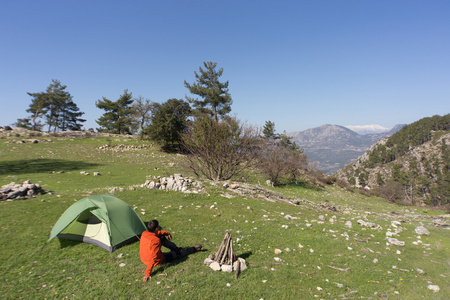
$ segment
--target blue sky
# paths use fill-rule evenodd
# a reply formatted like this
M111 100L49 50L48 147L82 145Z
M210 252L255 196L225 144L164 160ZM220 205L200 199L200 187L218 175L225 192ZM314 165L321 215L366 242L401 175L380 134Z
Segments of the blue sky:
M27 116L26 110L32 101L26 92L42 92L55 78L65 85L87 120L85 128L98 127L95 121L105 112L95 107L95 102L103 97L116 101L126 88L136 97L141 96L160 103L172 98L184 98L188 91L184 86L184 80L192 84L195 80L194 73L204 61L215 61L224 71L222 81L229 81L229 89L233 99L232 114L250 124L262 126L268 120L275 122L277 132L300 131L326 124L345 125L378 124L387 128L402 123L411 123L425 117L450 113L450 1L353 1L347 0L319 1L215 1L211 0L167 1L83 1L24 1L0 1L0 125L7 125Z

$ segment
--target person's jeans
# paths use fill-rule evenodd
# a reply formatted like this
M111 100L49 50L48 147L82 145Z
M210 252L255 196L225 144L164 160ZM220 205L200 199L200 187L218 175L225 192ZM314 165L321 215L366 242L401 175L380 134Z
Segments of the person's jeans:
M160 237L161 243L161 245L173 251L179 250L179 249L176 244L172 242L168 239L167 240L166 236L162 236Z
M191 247L177 251L175 250L168 252L163 253L163 264L174 260L179 258L184 257L195 252L195 247Z

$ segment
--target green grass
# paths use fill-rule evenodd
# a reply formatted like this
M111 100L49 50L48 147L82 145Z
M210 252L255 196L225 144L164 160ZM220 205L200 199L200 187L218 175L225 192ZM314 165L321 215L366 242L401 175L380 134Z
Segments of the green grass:
M334 187L328 187L324 190L314 189L306 185L294 185L273 189L289 197L309 201L298 206L239 197L229 199L221 196L223 188L205 183L208 194L187 194L130 187L144 183L148 175L164 176L175 173L190 175L177 169L181 157L171 154L165 154L152 147L126 151L99 150L100 146L107 144L142 145L148 143L126 138L96 138L76 139L52 138L53 142L33 144L11 144L0 139L0 184L30 180L54 192L31 199L0 202L0 245L1 299L52 299L60 298L95 299L330 299L371 297L375 299L385 294L390 299L448 299L450 295L449 283L450 271L450 231L433 225L433 218L444 212L420 208L395 206L378 198L369 198ZM60 216L74 201L91 194L108 193L114 186L118 197L137 208L144 222L157 217L164 230L170 231L179 246L186 247L201 243L205 250L173 263L155 268L153 277L147 284L141 281L145 267L139 259L139 243L134 243L121 248L112 253L90 244L54 240L44 246L52 227ZM215 272L203 265L203 260L211 253L217 250L227 229L232 234L235 253L246 260L248 267L235 281L233 273ZM396 230L390 223L394 220L402 222L402 230L396 238L407 243L404 247L386 245L386 230ZM421 237L422 244L412 245L418 239L413 229L422 223L432 234ZM361 219L380 225L377 229L363 227L356 223ZM430 284L439 285L441 290L436 294L426 288ZM320 205L335 207L337 211L320 209ZM352 221L352 229L345 226L347 221ZM329 266L346 269L350 271L339 271ZM90 172L89 176L81 175L80 171ZM283 253L275 254L275 249L281 249ZM92 176L98 170L102 176ZM285 219L288 214L294 219ZM420 274L418 268L426 273Z

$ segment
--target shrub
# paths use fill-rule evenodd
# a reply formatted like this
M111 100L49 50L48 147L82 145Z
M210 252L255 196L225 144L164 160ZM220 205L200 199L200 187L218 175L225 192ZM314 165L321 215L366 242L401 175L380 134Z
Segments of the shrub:
M340 187L348 191L353 192L353 186L349 184L346 180L342 179L336 179L336 184Z
M258 151L259 135L259 131L253 127L241 122L234 118L227 118L217 121L206 115L200 115L194 121L182 137L182 144L188 153L187 158L188 168L198 176L204 176L208 179L218 181L223 180L227 180L238 174L243 170L253 165L257 157Z

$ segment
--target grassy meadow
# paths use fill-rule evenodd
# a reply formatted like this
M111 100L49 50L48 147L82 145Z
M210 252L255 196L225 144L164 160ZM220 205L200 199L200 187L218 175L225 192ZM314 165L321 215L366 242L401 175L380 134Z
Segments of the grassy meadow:
M163 153L150 143L127 137L105 137L95 136L86 138L36 137L40 143L10 143L20 137L0 138L0 185L29 180L53 192L32 199L0 202L0 274L0 298L8 299L283 299L450 299L450 231L434 223L449 224L448 212L424 208L397 206L375 197L370 198L332 186L320 189L303 184L270 189L290 198L302 200L299 205L266 201L248 196L223 197L224 193L233 194L218 184L202 183L207 192L200 194L153 190L139 187L149 178L180 173L191 176L180 168L182 156ZM50 232L60 215L75 201L90 195L110 193L113 188L117 197L134 206L144 222L157 218L163 230L170 231L177 245L183 247L203 244L204 250L172 263L154 268L153 278L147 284L141 281L145 267L139 259L139 242L122 247L112 253L93 245L56 239L46 244ZM227 230L232 234L235 253L246 260L248 268L235 279L234 273L216 272L202 264L210 253L216 252ZM395 233L394 238L405 242L405 247L387 244L386 235L388 231ZM418 236L413 229L422 224L431 234ZM256 185L265 180L253 174L246 179ZM374 223L374 227L359 225L358 220ZM439 285L440 292L429 290L429 285ZM398 221L402 225L393 225L391 221ZM93 172L100 172L101 176L93 176ZM283 251L275 255L275 248ZM81 175L82 170L91 175Z

